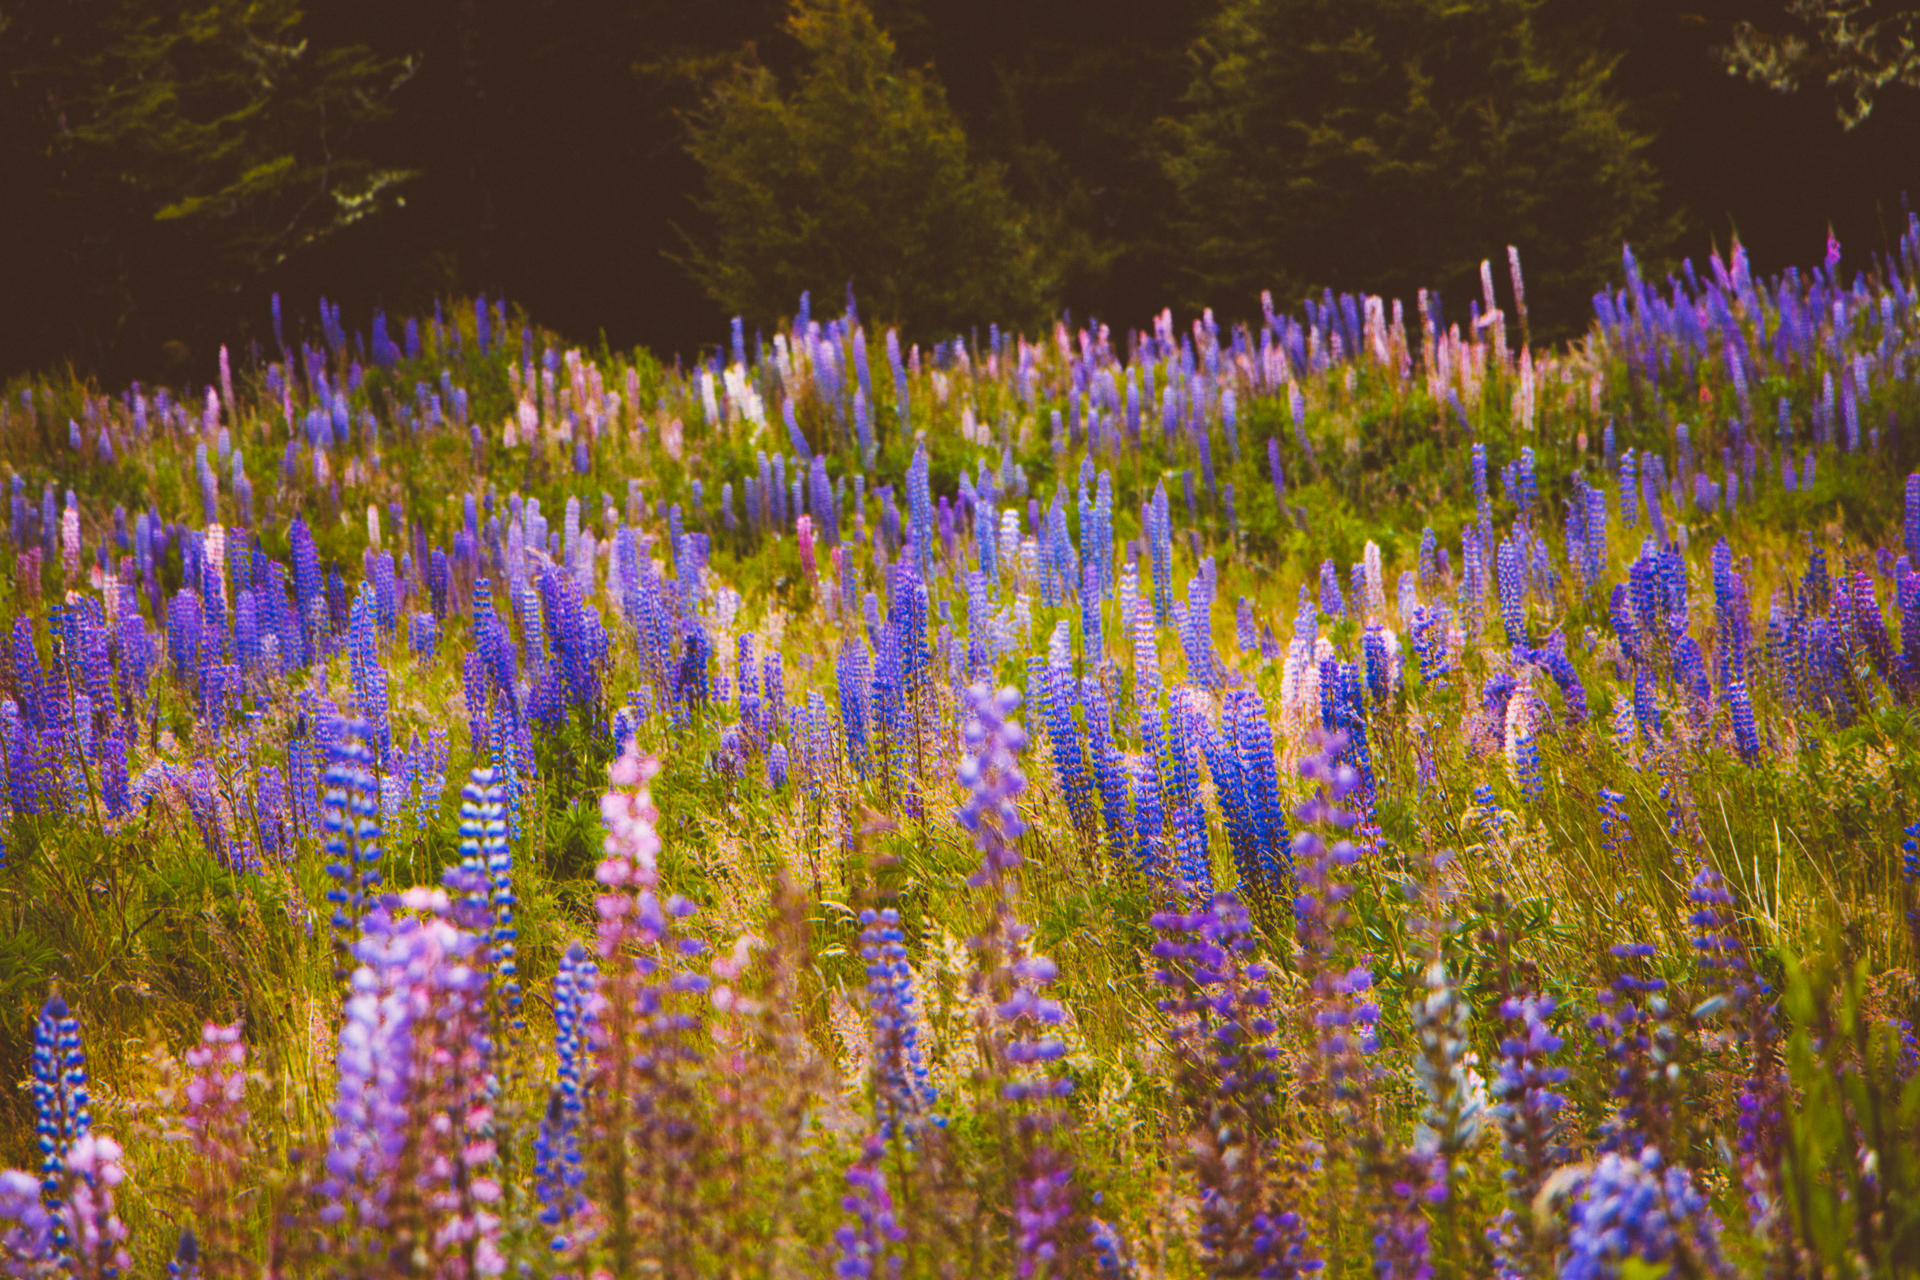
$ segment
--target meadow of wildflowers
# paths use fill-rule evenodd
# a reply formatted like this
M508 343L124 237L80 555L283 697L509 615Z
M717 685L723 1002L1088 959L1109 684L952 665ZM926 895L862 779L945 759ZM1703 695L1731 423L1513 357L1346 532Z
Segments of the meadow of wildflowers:
M412 318L288 317L196 387L17 384L0 409L11 573L0 675L0 1072L0 1276L735 1276L1891 1276L1920 1274L1920 570L1920 221L1888 259L1755 277L1740 250L1654 281L1628 255L1577 344L1530 345L1520 258L1493 259L1472 302L1325 295L1249 324L985 331L922 348L845 310L730 339L695 367L566 346L487 298Z

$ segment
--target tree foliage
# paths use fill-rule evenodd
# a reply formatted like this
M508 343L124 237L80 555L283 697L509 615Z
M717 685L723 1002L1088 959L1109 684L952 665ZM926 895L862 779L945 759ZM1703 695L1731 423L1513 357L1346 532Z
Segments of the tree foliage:
M1578 60L1550 53L1533 28L1538 0L1235 0L1222 10L1199 45L1187 114L1164 125L1167 170L1178 187L1193 298L1231 307L1266 286L1280 298L1355 284L1407 298L1422 285L1472 289L1479 262L1514 244L1525 260L1530 306L1551 333L1578 324L1592 290L1617 263L1622 240L1655 240L1656 178L1642 153L1647 140L1632 128L1609 87L1610 63L1595 56Z
M976 153L1003 164L1009 189L1035 219L1063 298L1075 312L1121 323L1151 314L1171 301L1167 288L1180 245L1165 233L1173 195L1152 144L1154 121L1176 108L1190 76L1189 48L1215 7L1214 0L1047 0L872 0L875 16L897 44L902 60L936 74Z
M1046 299L1049 283L1028 218L1007 191L997 168L970 157L963 129L930 76L900 66L892 43L860 0L798 0L785 28L803 52L803 64L790 90L765 66L750 58L721 80L692 122L692 153L704 171L705 190L699 202L712 231L697 241L688 263L713 300L760 323L787 313L803 290L832 293L851 283L869 317L898 323L915 336L942 337L968 324L1035 318Z
M234 298L275 268L377 211L408 173L367 163L356 151L357 132L386 112L388 95L409 70L405 61L378 58L359 45L320 49L303 36L303 12L294 0L207 0L179 9L126 0L54 1L9 6L0 29L0 149L11 177L4 200L22 237L7 246L24 277L5 324L18 345L53 356L77 346L108 366L126 346L194 338L196 327L230 328Z
M1764 32L1747 22L1736 26L1733 41L1722 53L1730 71L1777 92L1793 92L1806 80L1820 78L1834 93L1838 117L1849 131L1870 116L1877 93L1892 84L1920 87L1919 14L1910 9L1895 11L1869 0L1794 0L1785 7L1789 16L1811 39L1796 31Z
M1830 224L1844 242L1890 250L1920 124L1920 95L1882 91L1913 71L1913 0L1245 0L868 0L857 21L826 0L466 0L0 0L0 224L7 232L0 375L70 363L109 382L206 379L218 347L265 335L268 293L281 292L295 341L324 294L362 327L372 309L427 310L436 298L487 293L580 340L688 351L723 338L731 310L766 318L791 308L800 287L837 294L851 278L868 310L938 334L986 319L1025 324L1045 302L1125 326L1169 304L1211 304L1224 319L1251 316L1261 289L1444 287L1455 306L1478 291L1477 262L1520 246L1536 337L1567 333L1628 234L1651 265L1672 226L1695 259L1736 230L1757 270L1818 254ZM1850 127L1836 132L1827 80Z

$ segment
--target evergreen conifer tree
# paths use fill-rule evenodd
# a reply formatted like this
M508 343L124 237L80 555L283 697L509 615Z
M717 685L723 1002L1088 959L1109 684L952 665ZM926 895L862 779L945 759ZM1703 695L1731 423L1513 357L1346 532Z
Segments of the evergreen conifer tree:
M1007 191L997 169L970 157L965 133L930 75L900 67L893 44L860 0L797 0L786 27L805 55L794 86L786 89L768 68L748 59L718 84L693 122L691 149L705 173L705 189L699 203L713 230L693 248L688 265L715 301L758 322L788 313L804 289L829 297L851 284L868 322L896 322L914 337L941 338L971 323L1016 323L1040 315L1049 286L1026 215Z
M1514 244L1522 251L1535 336L1564 333L1584 322L1591 292L1616 268L1623 239L1643 248L1660 239L1654 176L1639 135L1609 90L1610 62L1551 55L1533 28L1539 0L1229 0L1196 47L1198 68L1185 113L1163 126L1167 168L1178 189L1194 301L1241 306L1262 287L1288 302L1326 287L1355 287L1409 298L1423 285L1449 289L1458 315L1477 290L1478 264Z

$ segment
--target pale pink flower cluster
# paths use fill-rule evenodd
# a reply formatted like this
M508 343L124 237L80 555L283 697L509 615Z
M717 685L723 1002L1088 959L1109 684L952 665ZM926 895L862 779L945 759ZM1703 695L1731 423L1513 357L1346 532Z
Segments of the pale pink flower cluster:
M486 1050L486 974L478 937L447 919L452 900L443 888L413 887L398 898L399 916L383 903L372 912L354 954L364 963L355 973L340 1041L336 1128L321 1192L333 1201L322 1214L338 1222L352 1213L362 1227L385 1228L401 1190L395 1181L410 1145L422 1202L432 1215L429 1235L440 1258L460 1259L470 1246L478 1274L499 1275L506 1265L498 1247L500 1186L494 1174L495 1151L489 1095L492 1087Z
M735 1013L750 1017L759 1013L763 1007L761 1002L741 995L734 987L751 967L753 951L764 945L761 939L751 933L737 937L730 951L717 955L710 965L715 982L710 991L711 1002L717 1011L724 1014Z
M803 573L811 583L817 580L817 568L815 556L813 527L811 516L807 514L801 514L796 520L796 533Z
M67 1156L67 1169L72 1178L67 1201L60 1209L72 1243L76 1264L72 1272L79 1277L104 1277L112 1273L124 1273L131 1267L131 1258L124 1246L128 1235L126 1226L117 1216L113 1192L124 1180L123 1152L119 1144L109 1137L90 1133L75 1141Z
M77 505L70 499L61 516L61 524L64 570L69 582L80 573L80 515Z
M240 1041L239 1024L221 1025L209 1022L203 1026L202 1042L186 1053L186 1063L195 1073L186 1090L187 1111L183 1122L190 1131L201 1132L229 1107L237 1108L244 1103L246 1086L244 1067L247 1049ZM244 1111L237 1118L244 1124Z
M600 813L607 832L603 844L604 855L595 872L596 881L610 891L596 896L596 909L599 915L598 950L603 959L614 958L637 924L657 939L666 929L654 891L658 884L657 855L661 846L654 824L658 816L646 784L658 771L658 762L630 747L609 768L609 788L600 799Z

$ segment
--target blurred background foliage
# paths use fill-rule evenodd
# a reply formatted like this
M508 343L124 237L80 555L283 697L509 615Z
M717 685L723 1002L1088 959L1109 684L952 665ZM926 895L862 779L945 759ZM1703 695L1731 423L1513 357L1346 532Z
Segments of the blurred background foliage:
M1055 307L1135 325L1161 306L1251 316L1268 288L1282 308L1324 288L1441 289L1461 314L1480 260L1517 244L1528 271L1535 337L1575 333L1627 237L1656 268L1740 237L1760 271L1817 257L1829 228L1862 257L1891 249L1920 144L1920 97L1909 90L1911 14L1882 0L1048 0L702 0L423 0L410 4L268 0L0 0L0 227L6 235L0 376L67 366L107 381L209 379L217 346L266 336L273 293L298 320L322 294L356 312L421 308L447 294L505 295L572 339L693 356L739 311L760 325L792 310L801 287L837 302L851 282L867 316L928 340L991 321L1033 320Z

